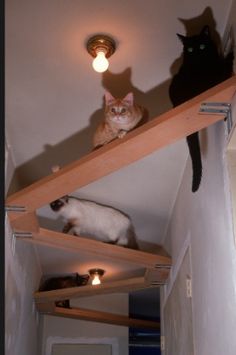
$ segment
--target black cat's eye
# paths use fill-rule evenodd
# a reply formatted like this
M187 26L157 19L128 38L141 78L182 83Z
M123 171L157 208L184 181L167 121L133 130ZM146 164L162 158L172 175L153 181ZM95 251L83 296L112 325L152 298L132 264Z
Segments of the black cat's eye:
M187 50L188 52L192 53L193 52L193 48L192 47L188 47Z
M115 108L111 108L111 112L113 113L117 113L116 112Z
M121 109L121 114L122 114L126 113L126 109L124 108Z
M199 49L200 47L200 51L201 50L205 49L205 44L200 44Z

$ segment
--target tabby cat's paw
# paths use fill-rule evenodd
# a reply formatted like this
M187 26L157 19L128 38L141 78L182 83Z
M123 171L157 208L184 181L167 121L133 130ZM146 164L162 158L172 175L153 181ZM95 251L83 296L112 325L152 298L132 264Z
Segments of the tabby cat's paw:
M118 133L118 138L122 138L128 133L124 130L120 130Z

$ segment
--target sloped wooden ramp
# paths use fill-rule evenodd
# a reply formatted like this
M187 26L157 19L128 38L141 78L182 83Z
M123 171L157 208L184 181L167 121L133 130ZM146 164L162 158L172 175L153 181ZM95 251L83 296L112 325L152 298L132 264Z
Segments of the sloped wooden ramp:
M60 249L75 253L82 253L92 255L98 255L98 254L104 258L109 259L113 261L117 261L129 263L146 268L170 268L171 264L171 259L167 256L153 254L138 250L134 250L115 245L109 244L94 240L85 237L73 236L66 234L49 230L48 229L40 228L38 232L32 232L32 238L20 238L28 242L43 245L48 247Z
M168 269L163 270L147 270L143 276L106 283L94 286L90 285L82 286L50 291L39 292L35 292L34 297L37 309L40 313L55 316L105 323L137 328L152 329L159 329L160 326L159 322L145 320L135 319L122 315L86 309L71 307L73 308L64 308L55 306L55 301L70 299L95 295L115 293L123 293L153 287L164 284L168 274Z
M13 212L9 213L9 217L11 221L21 218L39 208L64 195L69 194L78 189L144 157L159 149L164 147L195 132L207 127L225 118L225 113L203 114L200 112L201 104L205 102L224 102L230 104L235 93L236 89L236 75L231 78L181 105L159 116L143 125L128 133L124 138L116 140L85 156L81 159L61 168L58 172L52 174L15 193L7 198L6 205L11 206L16 206L24 208L25 212Z
M158 330L160 329L160 323L154 321L144 320L127 317L127 316L104 312L93 310L78 308L67 308L57 307L53 304L49 305L49 307L45 309L40 303L38 307L39 312L43 314L48 314L54 316L68 318L84 320L89 321L110 324L114 325L125 326L135 328L147 329Z
M84 286L67 288L56 290L51 291L35 292L34 297L36 305L43 303L51 303L57 301L61 301L66 299L70 299L82 297L92 296L104 294L119 293L124 293L151 287L155 287L158 285L163 285L165 282L168 275L168 269L164 270L154 270L146 270L143 276L125 279L120 280L111 282L105 282L99 285L88 285ZM155 274L150 277L150 273Z

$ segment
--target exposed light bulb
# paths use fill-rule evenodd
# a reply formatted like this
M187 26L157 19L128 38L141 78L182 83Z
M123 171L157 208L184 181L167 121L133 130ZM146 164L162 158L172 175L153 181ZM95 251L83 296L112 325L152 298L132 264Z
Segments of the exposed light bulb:
M92 281L92 285L96 285L101 284L100 278L98 274L95 274L93 280Z
M89 270L89 273L92 279L92 285L97 285L101 284L100 277L101 277L104 275L105 271L102 269L98 268L94 268Z
M95 71L100 72L100 73L104 72L108 69L109 63L105 55L104 51L98 50L96 58L93 61L92 65Z

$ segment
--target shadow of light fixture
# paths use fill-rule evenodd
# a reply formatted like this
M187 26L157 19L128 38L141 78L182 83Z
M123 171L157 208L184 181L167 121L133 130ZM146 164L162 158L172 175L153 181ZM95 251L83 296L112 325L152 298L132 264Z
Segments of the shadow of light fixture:
M89 273L92 279L92 285L96 285L101 284L101 280L100 280L103 275L104 275L105 271L103 269L95 268L94 268L89 270Z
M89 39L87 43L87 50L90 55L95 58L92 63L94 70L101 73L107 70L109 65L108 58L115 52L116 46L115 41L110 37L106 35L101 34L97 34Z

